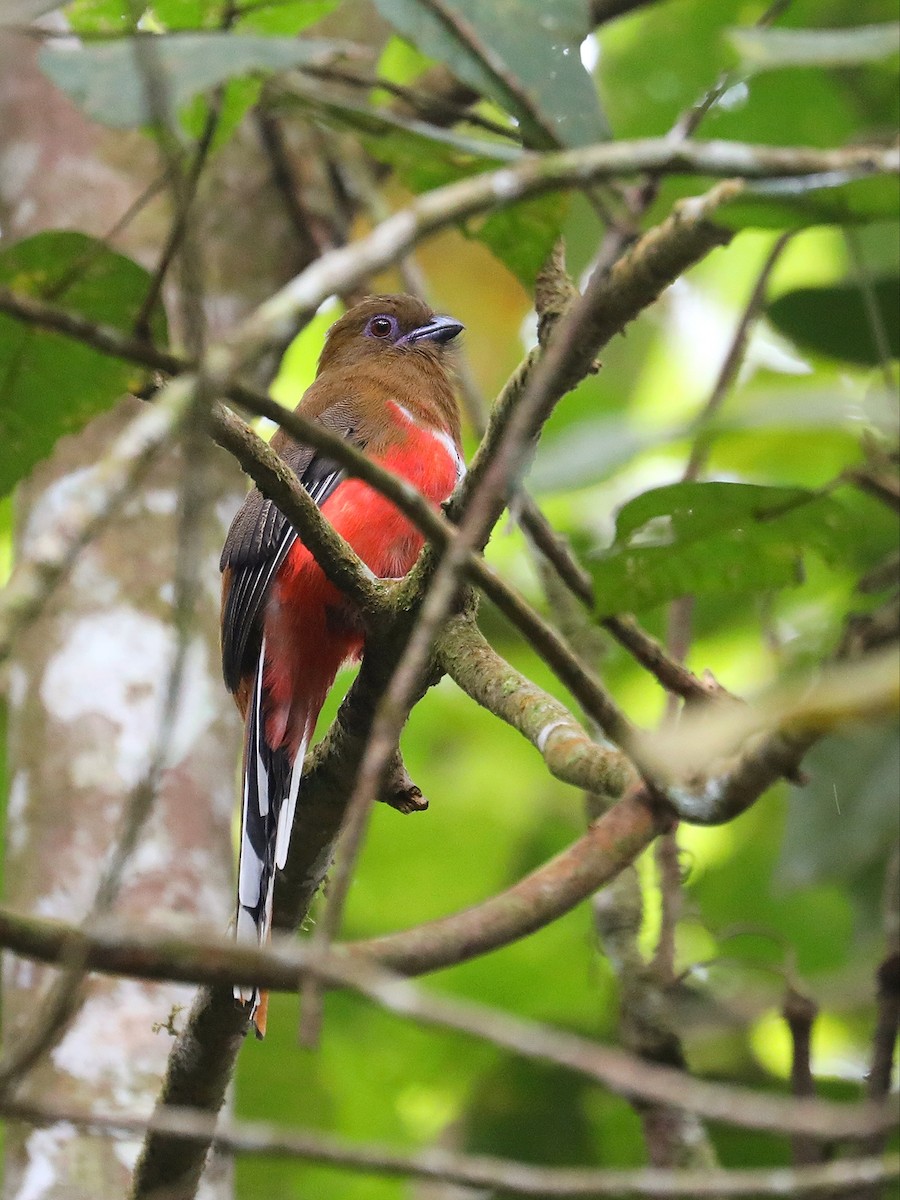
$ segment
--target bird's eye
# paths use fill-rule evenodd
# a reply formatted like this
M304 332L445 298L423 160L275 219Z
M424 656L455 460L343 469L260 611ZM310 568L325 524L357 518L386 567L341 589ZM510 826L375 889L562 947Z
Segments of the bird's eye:
M369 323L367 332L372 336L379 338L385 338L390 336L394 331L395 327L395 323L392 318L385 316L375 316Z

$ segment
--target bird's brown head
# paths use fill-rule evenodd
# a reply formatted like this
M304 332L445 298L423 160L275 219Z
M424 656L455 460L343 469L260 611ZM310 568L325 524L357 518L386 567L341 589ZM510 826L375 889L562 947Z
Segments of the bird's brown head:
M448 345L463 330L463 325L453 318L436 314L422 301L409 294L369 296L353 307L330 328L319 362L319 370L362 362L377 357L397 361L409 359L442 363Z

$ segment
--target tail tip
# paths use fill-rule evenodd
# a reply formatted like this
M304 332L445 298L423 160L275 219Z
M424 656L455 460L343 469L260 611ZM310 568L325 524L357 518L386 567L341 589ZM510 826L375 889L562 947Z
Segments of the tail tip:
M236 986L233 993L236 1005L243 1009L250 1008L249 1017L249 1023L253 1027L257 1040L263 1040L266 1034L269 992L254 988Z

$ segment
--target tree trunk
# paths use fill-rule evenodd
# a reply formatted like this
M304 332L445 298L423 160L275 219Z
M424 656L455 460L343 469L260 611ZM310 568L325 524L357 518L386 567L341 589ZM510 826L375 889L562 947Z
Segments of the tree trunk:
M9 793L5 900L13 908L76 921L86 913L131 787L142 774L154 737L174 639L170 618L178 488L183 465L177 452L161 462L104 536L87 548L45 614L23 634L9 672ZM210 503L203 528L202 587L185 693L159 796L128 870L116 912L127 918L221 933L230 919L233 902L231 820L236 794L235 767L241 740L236 714L221 681L218 657L218 553L227 525L245 487L234 462L214 450L210 463ZM87 121L37 70L35 41L0 30L0 225L7 240L54 228L73 228L104 237L161 170L152 143L141 134L106 130ZM47 1101L150 1114L172 1042L166 1023L190 1002L191 989L93 976L84 1005L60 1042L24 1079L19 1094ZM206 267L206 320L211 333L219 333L297 269L301 255L256 136L249 134L232 142L213 165L203 190L216 195L212 223L205 223L202 194L195 208ZM138 1145L87 1135L60 1124L45 1129L10 1126L5 1143L5 1197L48 1200L122 1200ZM17 497L18 551L25 551L45 521L64 507L86 465L95 463L140 403L131 399L58 446ZM3 977L3 1043L8 1051L32 1019L55 973L8 956ZM115 244L153 269L168 231L171 211L164 195L153 200L115 239ZM207 1172L203 1196L223 1200L231 1193L230 1166Z

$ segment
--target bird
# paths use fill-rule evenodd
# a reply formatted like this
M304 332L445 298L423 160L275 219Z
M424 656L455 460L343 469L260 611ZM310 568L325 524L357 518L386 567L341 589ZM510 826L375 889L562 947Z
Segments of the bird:
M221 556L222 586L221 635L223 676L245 722L235 935L238 940L264 944L270 936L275 872L285 866L306 753L323 703L341 666L360 658L364 645L364 630L352 603L331 583L286 517L256 488L249 493L231 523ZM460 415L453 383L452 345L465 326L408 294L368 296L352 307L328 330L315 378L295 411L346 439L380 465L407 480L436 507L448 498L464 473ZM297 476L328 521L378 578L400 578L410 570L423 546L424 536L390 501L335 462L279 430L270 443ZM268 995L256 988L235 987L235 1000L247 1009L258 1038L265 1034Z

